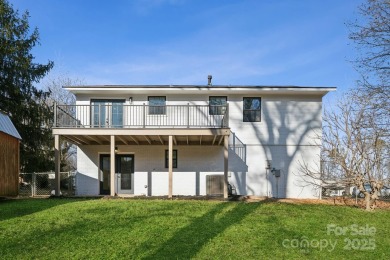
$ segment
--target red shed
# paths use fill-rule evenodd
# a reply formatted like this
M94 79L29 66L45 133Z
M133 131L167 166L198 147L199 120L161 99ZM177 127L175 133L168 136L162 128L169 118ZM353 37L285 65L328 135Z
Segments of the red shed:
M19 180L20 158L20 143L21 137L8 116L0 111L0 196L17 196L19 189Z

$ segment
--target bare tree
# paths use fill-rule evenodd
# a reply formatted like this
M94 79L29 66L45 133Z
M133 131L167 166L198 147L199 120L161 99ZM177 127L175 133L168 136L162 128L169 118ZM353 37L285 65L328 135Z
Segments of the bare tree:
M56 102L60 104L70 105L74 105L76 100L75 96L70 92L63 88L64 86L81 85L82 81L81 81L77 79L72 79L68 76L65 74L61 74L57 76L50 76L45 79L44 84L46 91L50 92L50 98L52 103Z
M323 118L323 135L318 137L322 144L322 154L333 166L327 169L332 171L320 172L319 169L310 169L307 163L301 163L302 172L311 179L316 183L322 185L332 185L337 184L348 188L354 186L358 188L365 196L366 210L373 209L382 189L385 184L389 182L389 174L387 165L389 160L390 142L388 132L381 125L376 117L376 112L371 107L371 100L363 100L357 91L352 91L339 101L338 111L326 111Z
M371 99L372 103L370 106L376 113L389 115L390 111L390 88L389 84L390 74L390 0L367 0L367 2L362 4L358 9L360 17L356 20L347 24L350 31L349 37L355 45L357 52L357 56L353 63L358 72L361 74L361 78L357 83L360 92L358 93L364 100ZM386 126L389 127L388 121Z
M357 87L341 99L337 108L325 112L323 119L323 135L317 138L321 142L316 145L322 145L322 163L322 169L309 169L307 163L301 163L302 170L308 178L304 180L314 180L313 183L323 185L345 187L345 195L349 194L350 187L355 186L365 195L366 209L372 209L384 184L389 184L390 118L390 89L389 85L390 67L390 0L368 0L359 7L360 18L347 24L351 31L349 37L355 44L358 55L354 61L355 67L362 77L357 81Z
M50 76L45 79L44 86L46 90L50 93L50 97L48 101L52 107L55 103L63 105L70 105L62 109L68 109L70 113L75 109L76 98L72 93L63 88L63 86L80 85L82 84L82 81L77 79L71 79L67 74L62 74L55 76ZM61 149L60 153L61 165L61 171L71 171L76 169L76 147L70 143L65 140L61 140Z
M361 18L347 24L351 31L349 37L355 44L359 55L355 61L359 68L373 72L388 83L390 70L390 1L386 0L367 0L367 2L362 4L358 10Z

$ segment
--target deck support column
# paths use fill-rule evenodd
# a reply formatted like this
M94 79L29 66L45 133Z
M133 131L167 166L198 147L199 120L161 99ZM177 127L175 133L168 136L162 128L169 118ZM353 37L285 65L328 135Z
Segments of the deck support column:
M54 135L54 142L55 166L55 196L59 196L61 195L60 192L60 135Z
M173 176L173 158L172 160L173 154L173 139L171 134L169 137L169 142L168 157L169 175L169 181L168 194L168 198L172 198L172 192L173 188L172 184Z
M224 137L224 199L228 199L228 147L229 137L230 136L226 135Z
M115 136L113 135L111 135L110 140L110 196L115 196Z

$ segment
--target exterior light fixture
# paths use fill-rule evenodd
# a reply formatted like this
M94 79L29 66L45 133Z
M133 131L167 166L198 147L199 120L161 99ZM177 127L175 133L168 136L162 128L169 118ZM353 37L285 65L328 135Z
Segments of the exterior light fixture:
M266 160L266 169L271 169L271 166L272 160Z

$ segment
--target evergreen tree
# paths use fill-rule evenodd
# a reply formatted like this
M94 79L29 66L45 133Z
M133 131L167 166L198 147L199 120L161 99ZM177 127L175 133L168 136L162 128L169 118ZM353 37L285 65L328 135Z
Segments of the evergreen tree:
M27 11L20 16L6 0L0 0L0 110L8 113L12 121L22 137L21 148L21 170L25 172L42 171L53 169L53 149L51 129L51 122L53 117L51 108L48 106L46 100L50 93L38 89L33 85L39 82L50 70L53 66L53 62L49 61L47 64L41 64L34 62L34 57L31 52L32 48L39 44L39 35L37 27L30 31L29 21L28 23L29 14Z

